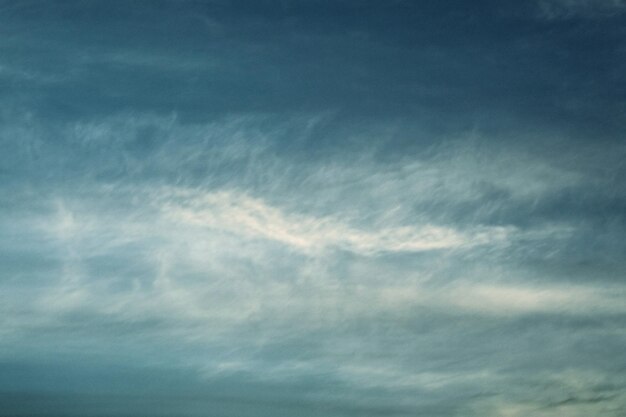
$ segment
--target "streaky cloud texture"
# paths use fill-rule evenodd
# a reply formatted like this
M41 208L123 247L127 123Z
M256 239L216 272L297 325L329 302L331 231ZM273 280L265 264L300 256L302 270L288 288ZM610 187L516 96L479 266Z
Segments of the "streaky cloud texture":
M0 417L233 416L622 416L626 411L626 303L626 152L625 133L626 7L620 0L446 1L191 1L0 1Z

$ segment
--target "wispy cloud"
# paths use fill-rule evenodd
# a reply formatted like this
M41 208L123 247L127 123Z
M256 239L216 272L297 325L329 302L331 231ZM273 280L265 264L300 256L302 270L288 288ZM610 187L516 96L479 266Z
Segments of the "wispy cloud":
M492 244L506 239L508 230L503 227L488 227L473 233L464 233L451 228L427 224L420 226L390 227L375 228L371 230L360 230L331 217L318 218L299 215L288 215L258 199L252 198L244 194L226 191L214 193L200 194L182 190L172 192L176 199L167 203L164 208L165 215L173 220L191 224L209 229L217 229L254 238L261 238L280 242L296 249L307 252L331 248L345 249L363 254L374 254L382 252L411 252L438 249L449 249L480 244Z
M524 5L510 2L380 2L353 0L309 2L201 2L0 1L0 299L0 415L161 415L247 417L423 415L427 416L622 415L625 408L624 353L626 218L626 154L622 98L624 2L620 0L536 0Z

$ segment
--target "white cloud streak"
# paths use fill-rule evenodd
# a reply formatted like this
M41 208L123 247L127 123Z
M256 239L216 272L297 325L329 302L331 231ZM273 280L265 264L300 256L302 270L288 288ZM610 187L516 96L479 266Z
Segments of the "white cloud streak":
M343 249L366 255L384 252L413 252L438 249L451 249L482 244L491 244L505 240L510 230L503 227L486 227L472 233L461 232L452 228L426 224L422 226L384 227L371 230L358 229L330 217L318 218L300 215L289 215L261 200L240 193L228 191L195 194L187 191L174 191L173 195L179 197L165 204L164 211L165 215L172 220L205 228L222 230L251 238L261 238L279 242L301 251L308 252L331 248Z

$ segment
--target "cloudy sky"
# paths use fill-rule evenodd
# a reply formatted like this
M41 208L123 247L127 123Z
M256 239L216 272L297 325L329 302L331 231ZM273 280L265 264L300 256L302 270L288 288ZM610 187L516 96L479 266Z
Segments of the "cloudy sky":
M626 28L626 2L619 0L438 1L298 0L111 0L0 0L0 417L279 417L418 416L433 417L626 416Z

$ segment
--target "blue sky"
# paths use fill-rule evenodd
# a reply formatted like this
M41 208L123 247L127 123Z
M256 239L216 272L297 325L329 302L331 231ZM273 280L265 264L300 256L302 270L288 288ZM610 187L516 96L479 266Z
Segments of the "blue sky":
M4 1L0 6L0 416L184 416L326 416L620 416L626 414L625 287L626 254L626 3L618 0L440 1L273 0L243 1Z

